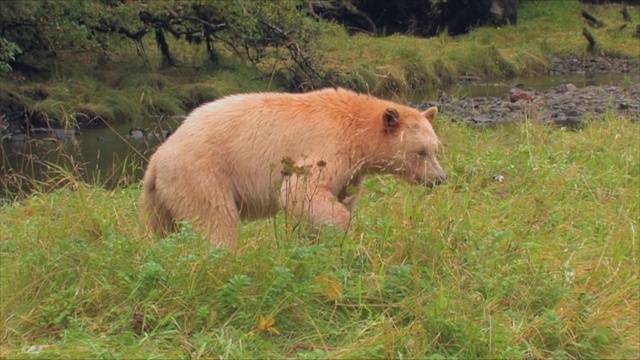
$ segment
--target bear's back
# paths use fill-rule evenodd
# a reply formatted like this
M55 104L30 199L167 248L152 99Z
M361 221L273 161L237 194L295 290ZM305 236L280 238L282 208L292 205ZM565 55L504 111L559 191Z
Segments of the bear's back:
M336 90L330 89L303 94L269 93L259 93L232 95L201 106L192 112L165 144L167 146L187 147L203 156L223 156L238 162L246 162L250 156L256 161L274 162L286 157L294 158L300 156L305 152L315 152L343 144L346 131L349 127L348 108L344 108L345 104L335 103L344 94L338 94ZM354 93L344 91L350 96Z

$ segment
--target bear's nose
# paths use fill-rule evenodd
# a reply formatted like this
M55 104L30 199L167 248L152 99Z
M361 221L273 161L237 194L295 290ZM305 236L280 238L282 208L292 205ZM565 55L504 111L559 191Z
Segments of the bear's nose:
M435 180L434 183L437 187L438 186L442 184L446 181L447 177L445 173L443 171L442 173L437 175Z

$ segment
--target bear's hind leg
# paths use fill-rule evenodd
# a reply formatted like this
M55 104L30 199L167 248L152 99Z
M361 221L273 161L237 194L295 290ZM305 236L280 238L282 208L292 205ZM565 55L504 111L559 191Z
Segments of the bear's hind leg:
M199 210L187 217L195 220L195 224L197 228L209 238L212 245L222 247L231 248L235 246L238 229L240 222L240 213L236 205L234 197L232 192L221 189L212 192L211 188L205 193L193 204L194 208Z
M144 224L148 233L155 233L162 237L166 236L172 229L173 220L170 212L160 195L156 186L156 175L155 168L152 163L150 165L143 182L143 194L140 214Z
M144 205L143 216L145 220L147 232L157 234L161 237L164 237L170 233L173 229L173 220L169 211L160 201L156 200L151 200L146 196ZM153 201L153 203L149 202Z

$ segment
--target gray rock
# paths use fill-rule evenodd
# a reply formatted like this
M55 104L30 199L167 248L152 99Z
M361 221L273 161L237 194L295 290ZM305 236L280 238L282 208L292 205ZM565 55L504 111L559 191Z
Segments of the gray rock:
M577 128L584 126L584 120L586 113L602 118L608 109L619 115L628 117L633 121L640 119L640 77L632 83L630 90L628 83L625 88L620 85L614 85L601 87L595 86L588 86L584 88L579 88L572 84L563 84L552 89L531 91L528 92L533 101L518 101L513 103L507 100L516 92L523 92L515 87L502 98L496 97L482 97L455 99L443 93L439 96L438 107L455 118L473 123L486 125L491 123L521 121L527 117L568 127ZM422 109L429 107L430 102L416 105ZM596 59L588 63L598 63ZM575 59L573 61L582 63L581 60Z
M129 132L129 136L134 139L140 139L144 138L145 134L145 132L143 129L135 128L131 128Z

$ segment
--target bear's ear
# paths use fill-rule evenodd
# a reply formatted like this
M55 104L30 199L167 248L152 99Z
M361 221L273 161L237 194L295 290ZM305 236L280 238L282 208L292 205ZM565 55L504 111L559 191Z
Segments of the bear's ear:
M385 130L387 131L391 131L399 127L399 114L397 110L392 108L386 108L383 114L383 125Z
M422 113L423 116L431 123L433 123L436 118L438 111L437 107L433 106L435 107L431 107L423 112Z

